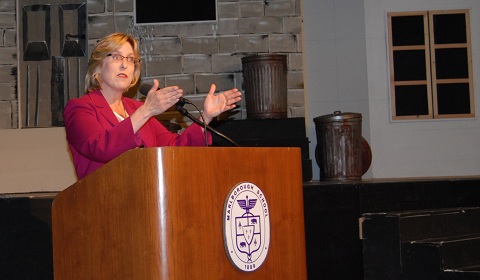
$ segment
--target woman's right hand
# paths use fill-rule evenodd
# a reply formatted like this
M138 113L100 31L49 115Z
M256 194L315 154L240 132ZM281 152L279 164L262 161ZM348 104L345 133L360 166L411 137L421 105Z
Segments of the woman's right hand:
M130 117L132 124L134 132L135 133L152 117L163 113L171 107L178 102L183 95L183 90L177 86L173 86L160 89L158 89L159 85L159 81L155 79L152 87L149 91L147 95L143 105L138 108Z
M159 88L159 83L157 79L155 79L152 87L149 91L147 95L143 107L148 111L150 116L158 115L164 112L178 102L183 95L183 90L176 86L172 86L160 89Z

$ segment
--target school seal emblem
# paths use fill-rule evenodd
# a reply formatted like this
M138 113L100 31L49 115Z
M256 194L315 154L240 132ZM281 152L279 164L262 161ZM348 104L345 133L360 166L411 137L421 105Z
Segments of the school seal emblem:
M267 200L261 189L253 183L248 182L244 182L238 184L232 188L225 201L223 215L224 237L224 243L227 256L233 265L240 270L247 272L255 271L262 265L268 253L270 240L270 231L269 212Z

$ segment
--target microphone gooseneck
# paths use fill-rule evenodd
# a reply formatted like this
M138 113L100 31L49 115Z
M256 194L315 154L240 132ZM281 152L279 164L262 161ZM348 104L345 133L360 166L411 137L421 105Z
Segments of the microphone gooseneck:
M204 122L201 121L196 118L186 109L182 106L176 105L176 109L183 115L187 117L194 122L203 127L204 127L206 131L207 129L212 132L226 140L233 145L237 147L241 146L233 140L228 137L210 126ZM199 108L196 109L200 112ZM200 113L202 117L203 120L203 117L201 113ZM191 105L195 106L193 103Z

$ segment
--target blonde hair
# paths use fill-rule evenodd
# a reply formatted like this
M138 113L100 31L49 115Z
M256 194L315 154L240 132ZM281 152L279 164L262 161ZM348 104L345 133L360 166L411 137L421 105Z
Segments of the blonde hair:
M114 33L104 37L98 41L92 52L88 63L86 76L85 79L85 93L101 89L100 82L97 77L97 70L101 65L107 56L107 55L116 50L120 48L126 43L130 43L133 49L134 55L136 58L140 58L138 41L132 36L127 34L121 33ZM141 68L141 61L135 64L134 76L131 83L130 88L136 84L140 78Z

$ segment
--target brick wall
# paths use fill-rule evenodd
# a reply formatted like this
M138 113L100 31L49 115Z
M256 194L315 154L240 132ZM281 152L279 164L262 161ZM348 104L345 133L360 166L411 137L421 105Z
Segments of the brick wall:
M155 78L160 81L161 86L178 85L184 89L186 96L200 106L212 83L215 83L220 91L236 87L243 91L243 83L241 58L248 55L266 53L287 54L288 117L304 117L303 59L301 39L302 25L300 0L249 1L245 0L218 0L218 11L219 19L218 23L174 24L143 26L133 26L133 0L87 0L89 45L93 46L99 38L116 31L132 33L140 40L143 48L142 54L143 66L143 81L149 83ZM0 128L17 128L18 116L16 85L16 33L15 0L1 0L0 5L0 29L3 39L0 43ZM246 118L244 97L240 108L226 116L241 119ZM174 111L165 113L162 118L171 120L178 117Z

